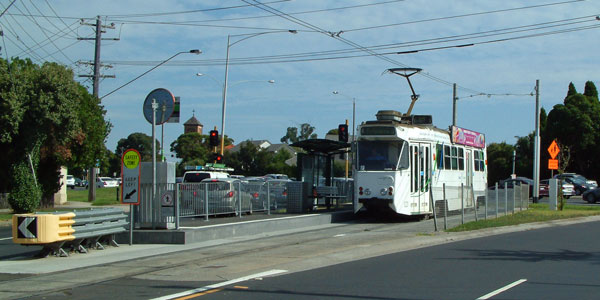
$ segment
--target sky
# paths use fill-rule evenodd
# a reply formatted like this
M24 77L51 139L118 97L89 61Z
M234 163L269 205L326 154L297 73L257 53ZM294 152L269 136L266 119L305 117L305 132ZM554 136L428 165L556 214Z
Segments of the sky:
M136 131L152 135L152 126L144 117L142 107L147 95L156 88L164 88L181 98L181 122L164 124L164 144L168 160L174 161L169 145L183 133L183 123L194 115L204 126L204 134L215 127L221 132L225 63L229 37L229 65L224 133L237 143L251 139L279 143L289 127L298 127L303 123L311 124L320 138L347 119L352 129L352 102L356 105L355 125L374 119L378 110L408 111L411 91L405 77L385 72L389 68L421 68L421 72L409 78L419 98L412 113L432 115L435 127L446 129L452 122L453 83L457 84L457 126L484 133L488 144L502 142L514 144L519 136L525 136L534 131L536 79L540 82L540 104L548 113L554 105L562 103L571 81L581 93L587 80L598 84L598 50L600 46L600 6L597 0L538 0L523 1L497 0L377 0L327 1L317 0L263 1L243 0L205 1L84 1L64 0L50 1L0 0L0 25L3 31L1 57L29 58L39 64L49 61L63 64L73 69L76 79L92 91L90 78L77 76L93 74L89 63L94 59L94 25L98 15L104 26L100 54L104 76L99 85L99 94L113 128L106 141L107 148L114 152L119 140ZM199 48L203 54L182 53L131 83L125 84L180 52L186 52ZM159 125L156 137L160 139L161 129Z

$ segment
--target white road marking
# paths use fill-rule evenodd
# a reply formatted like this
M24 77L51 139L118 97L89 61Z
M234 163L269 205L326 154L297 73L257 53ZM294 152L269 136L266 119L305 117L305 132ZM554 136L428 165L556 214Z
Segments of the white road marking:
M492 292L478 298L476 299L479 300L483 300L488 299L503 292L516 286L522 283L527 281L527 279L521 279L519 280L514 282L506 286L496 290Z
M272 270L263 272L223 282L203 287L174 294L152 299L150 300L167 300L175 298L182 297L206 291L241 282L253 279L262 278L263 277L276 275L287 272L287 270Z
M12 239L12 237L8 237L6 238L0 238L0 241Z

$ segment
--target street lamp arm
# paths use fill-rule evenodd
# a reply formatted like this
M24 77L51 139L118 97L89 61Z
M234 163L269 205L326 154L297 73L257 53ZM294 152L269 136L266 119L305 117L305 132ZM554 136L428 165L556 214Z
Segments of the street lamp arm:
M99 98L102 99L110 95L124 87L130 84L136 80L140 78L157 68L166 63L177 56L184 53L188 53L201 54L202 52L201 50L195 49L194 50L186 51L179 52L177 53L148 70L136 77L126 83L122 85L110 92Z
M251 34L244 34L234 35L230 35L230 37L241 36L246 36L230 44L228 44L228 47L230 47L240 42L251 38L256 36L273 33L286 32L297 34L297 30L280 30L278 31L270 31L257 33Z

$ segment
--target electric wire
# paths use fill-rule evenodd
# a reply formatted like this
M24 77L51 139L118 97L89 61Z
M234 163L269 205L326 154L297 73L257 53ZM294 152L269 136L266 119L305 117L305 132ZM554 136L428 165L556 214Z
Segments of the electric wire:
M504 9L495 10L480 12L473 13L442 17L419 20L396 23L365 27L360 28L348 29L344 29L343 32L350 32L368 30L399 26L405 25L422 23L436 21L447 20L459 18L478 16L498 13L529 9L545 7L559 5L567 4L577 2L586 1L584 0L570 0L572 1L567 1L550 3L535 5Z
M444 43L454 42L503 35L553 28L561 26L574 25L589 22L597 22L596 15L587 16L574 18L540 23L473 33L420 40L369 46L365 47L374 50L385 50ZM328 55L362 52L361 50L353 48L347 48L345 49L308 52L291 54L287 54L238 58L229 58L230 63L237 63L241 64L254 61L265 62L276 59L329 56ZM401 54L414 53L422 51L426 51L460 47L462 45L453 45L445 47L429 48L410 50L401 53L394 52L382 54ZM132 65L139 64L147 65L157 62L147 62L135 61L130 63L124 62L116 62L122 64L128 64ZM206 63L213 62L216 64L225 64L225 59L216 59L214 60L205 60ZM575 27L570 30L579 30L590 29L587 27ZM560 33L563 31L550 31L542 34ZM536 33L525 37L535 37L543 33ZM521 37L513 37L505 40L517 39ZM474 43L464 45L470 45Z

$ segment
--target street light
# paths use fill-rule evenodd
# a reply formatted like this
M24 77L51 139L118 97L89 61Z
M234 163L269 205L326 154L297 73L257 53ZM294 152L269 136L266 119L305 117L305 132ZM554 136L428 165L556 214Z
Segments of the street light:
M126 86L130 84L136 80L142 77L160 66L166 63L177 56L181 54L187 53L196 54L198 55L202 53L202 51L198 49L191 49L193 50L179 52L168 58L157 65L146 71L133 79L122 85L110 92L99 98L102 99L108 96Z
M297 30L281 30L277 31L270 31L250 34L228 35L227 42L226 54L225 71L225 77L223 87L223 97L222 110L221 133L221 147L220 152L222 156L224 153L224 148L225 126L226 100L227 100L228 76L229 57L230 49L233 45L248 39L261 35L273 33L288 33L297 34ZM244 35L244 37L230 44L231 37L239 37Z

